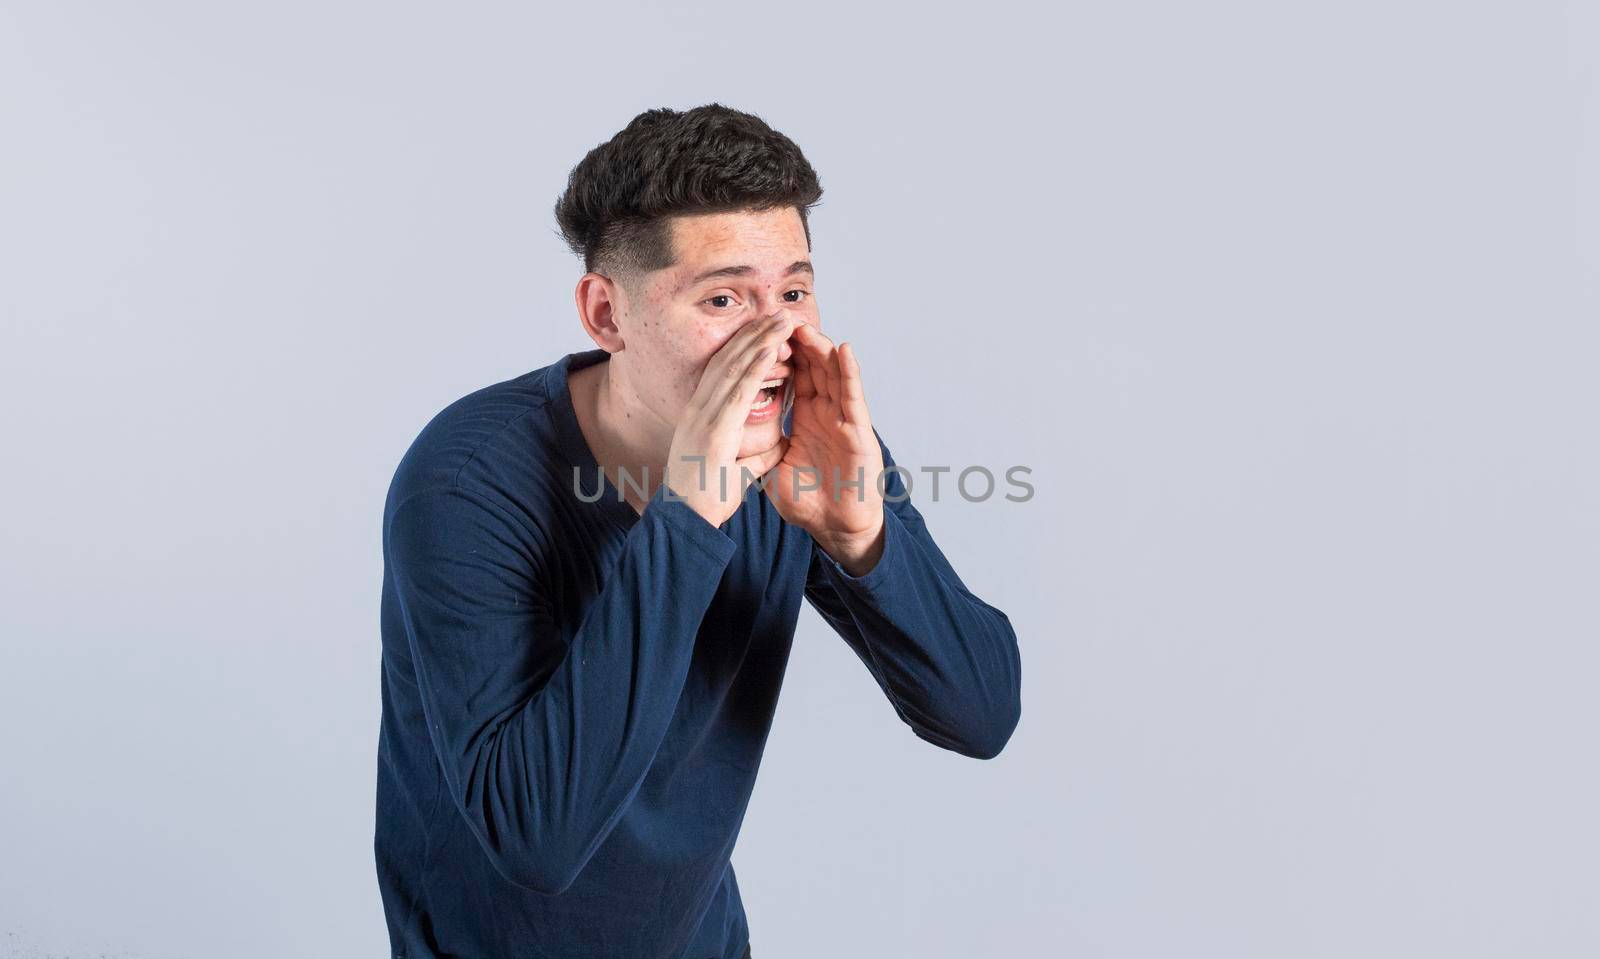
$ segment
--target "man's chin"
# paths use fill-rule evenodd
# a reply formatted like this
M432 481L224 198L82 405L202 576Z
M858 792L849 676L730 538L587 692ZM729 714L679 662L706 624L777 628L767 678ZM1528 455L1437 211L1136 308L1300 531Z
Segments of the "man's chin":
M780 424L775 421L756 425L746 425L739 455L740 459L760 454L768 451L778 443L782 437Z

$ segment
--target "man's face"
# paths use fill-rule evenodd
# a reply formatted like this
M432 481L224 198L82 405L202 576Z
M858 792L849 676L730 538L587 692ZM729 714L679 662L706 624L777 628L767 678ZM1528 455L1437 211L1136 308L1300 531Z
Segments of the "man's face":
M641 295L631 298L618 324L626 346L611 361L624 360L627 387L658 422L659 429L669 436L714 354L743 326L785 311L821 330L805 232L797 210L791 206L760 212L740 212L677 217L670 220L675 265L646 275ZM781 412L745 422L740 457L768 450L781 439ZM763 379L788 378L792 373L791 346L784 343Z

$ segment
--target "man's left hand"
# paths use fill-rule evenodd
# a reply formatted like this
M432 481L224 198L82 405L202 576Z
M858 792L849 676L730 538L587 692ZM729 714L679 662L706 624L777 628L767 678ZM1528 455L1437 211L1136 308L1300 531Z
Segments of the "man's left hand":
M764 488L783 520L805 529L823 550L853 576L862 576L876 565L884 545L884 501L878 485L883 468L882 453L872 427L864 395L859 364L848 341L837 347L811 324L799 323L791 337L794 392L791 433L785 453Z

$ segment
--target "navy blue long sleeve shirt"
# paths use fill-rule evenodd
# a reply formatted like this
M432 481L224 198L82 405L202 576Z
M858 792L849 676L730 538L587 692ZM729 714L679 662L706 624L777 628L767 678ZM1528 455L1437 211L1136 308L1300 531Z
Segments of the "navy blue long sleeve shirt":
M566 374L609 357L595 348L466 395L433 416L405 453L392 479L383 514L381 713L374 850L382 900L395 959L455 956L473 959L738 959L751 939L731 858L769 732L803 595L856 653L910 729L932 744L969 756L990 759L1006 744L1020 713L1020 662L1015 633L1005 614L971 594L935 544L896 472L887 475L884 550L875 567L855 578L780 514L756 485L730 520L716 527L660 488L639 514L601 477L573 410Z

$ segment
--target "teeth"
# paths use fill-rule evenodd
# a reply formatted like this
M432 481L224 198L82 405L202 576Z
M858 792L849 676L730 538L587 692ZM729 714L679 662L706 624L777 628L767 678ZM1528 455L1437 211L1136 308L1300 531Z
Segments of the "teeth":
M764 382L761 386L762 389L773 387L777 387L783 384L784 380L780 379L775 380L769 380Z

